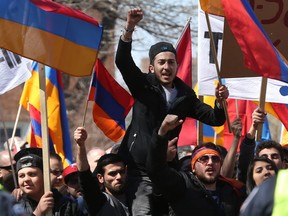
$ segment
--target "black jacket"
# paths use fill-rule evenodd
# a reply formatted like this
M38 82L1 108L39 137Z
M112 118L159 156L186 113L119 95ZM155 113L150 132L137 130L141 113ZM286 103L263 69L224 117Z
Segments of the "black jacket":
M150 178L159 191L166 197L174 212L177 216L200 215L210 216L215 215L228 215L230 216L239 214L239 210L243 199L239 197L235 189L228 182L218 179L216 185L216 190L214 194L211 192L206 190L203 184L190 172L178 171L168 166L166 159L166 155L168 139L164 137L158 136L155 132L152 138L152 145L148 153L147 166L147 171ZM216 194L219 199L212 199Z
M64 196L59 192L55 189L52 189L54 201L54 206L52 212L53 212L53 216L84 216L84 215L79 208L78 210L78 205L76 201L73 200L66 196ZM35 201L24 195L20 200L19 202L24 208L28 216L29 215L34 215L33 213L36 208L38 204L39 203Z
M225 120L225 114L223 109L218 109L216 105L214 109L199 100L193 90L180 79L177 76L174 81L174 85L179 93L169 109L166 104L165 94L163 89L159 82L156 78L154 73L143 73L136 65L131 55L131 42L129 43L124 42L120 39L116 55L116 64L120 71L134 99L133 111L131 124L128 128L120 146L119 153L128 164L128 172L132 170L139 174L146 174L145 164L146 163L148 147L150 146L152 133L154 128L159 127L161 123L167 114L175 114L184 119L187 117L191 117L197 119L206 124L214 126L219 126L224 124ZM171 133L171 138L178 136L181 129L181 125Z
M86 170L88 171L83 171L79 172L79 175L80 185L83 191L83 197L87 205L88 210L91 216L101 215L108 216L125 216L129 215L128 209L125 204L124 204L116 198L106 193L102 192L100 188L99 183L96 179L92 174L90 170Z

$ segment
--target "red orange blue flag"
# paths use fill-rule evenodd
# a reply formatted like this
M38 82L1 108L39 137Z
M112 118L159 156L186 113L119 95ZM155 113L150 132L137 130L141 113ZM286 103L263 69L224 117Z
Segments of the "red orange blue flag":
M286 60L274 46L270 39L258 20L248 0L222 0L222 2L225 14L225 17L244 55L245 66L253 71L258 74L265 77L283 81L284 82L288 82L288 66Z
M70 8L49 0L0 0L0 26L1 30L0 47L11 51L20 55L44 64L71 75L78 76L86 76L91 75L97 56L102 36L103 29L96 20L79 11Z
M93 108L93 119L95 123L103 132L106 136L115 142L119 140L124 136L125 132L125 118L128 113L133 105L134 101L132 96L121 86L120 86L110 74L99 59L97 59L95 70L93 76L88 101L94 101Z
M50 151L54 152L60 155L63 160L64 167L74 162L73 161L73 157L72 148L69 131L68 121L66 111L66 105L65 105L63 89L61 73L45 65L46 83L47 105L48 128L49 136L49 147ZM32 66L32 77L26 81L23 91L21 96L20 103L23 107L29 111L31 119L31 133L28 139L28 143L29 143L31 147L37 147L42 148L41 118L40 109L40 95L39 82L38 63L34 62Z

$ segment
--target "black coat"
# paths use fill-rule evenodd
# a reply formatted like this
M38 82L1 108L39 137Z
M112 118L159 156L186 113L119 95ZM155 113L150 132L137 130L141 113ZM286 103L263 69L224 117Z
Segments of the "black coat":
M206 190L203 184L190 172L177 171L169 166L166 161L166 155L168 139L160 136L155 132L152 138L152 144L150 150L149 148L147 163L147 171L150 178L159 191L166 197L170 205L176 216L202 215L209 216L234 216L238 215L241 204L243 201L243 197L238 194L236 189L226 181L222 180L219 177L216 183L216 190L214 194ZM219 199L215 201L212 196L217 194Z
M131 55L131 42L129 43L123 42L120 38L116 56L116 64L120 71L134 99L133 111L131 124L128 128L120 146L119 153L128 164L128 172L132 170L137 173L146 175L146 170L145 166L147 157L147 152L151 142L152 131L159 126L167 114L175 114L184 119L187 117L191 117L197 119L206 124L214 126L219 126L224 124L225 120L225 114L223 109L214 108L200 101L193 90L180 79L177 76L174 81L174 85L178 91L176 99L169 108L167 108L164 90L155 76L154 73L143 73L135 64ZM171 138L178 136L182 126L178 126L171 134Z

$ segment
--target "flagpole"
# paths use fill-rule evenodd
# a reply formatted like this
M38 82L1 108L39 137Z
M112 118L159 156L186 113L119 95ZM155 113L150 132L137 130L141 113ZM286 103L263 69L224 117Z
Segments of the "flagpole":
M259 102L259 106L264 112L265 108L266 93L267 87L267 80L269 80L265 77L262 77L261 83L260 100ZM257 136L256 134L257 139L255 140L260 141L262 137L262 134L263 124L258 124L257 129Z
M14 140L17 127L21 111L22 106L20 103L19 105L16 118L13 130L11 139L11 143L10 144L7 141L7 145L9 144L9 145L8 148L11 149L12 149L13 145L13 143L15 147L15 142ZM12 168L12 172L15 188L17 188L17 184L18 186L16 179L16 173L14 167L15 166L11 166ZM10 158L11 165L12 163L13 165L12 161L12 158ZM9 152L11 155L10 151L10 149L9 151Z
M210 39L212 48L212 52L216 68L218 80L219 84L222 85L222 82L220 76L220 70L218 62L216 49L215 47L214 38L212 33L210 21L209 16L207 12L205 12L206 23L207 23L209 34ZM226 100L222 100L222 106L224 110L228 126L229 131L230 133L232 132L227 108Z
M16 118L12 134L11 139L12 140L10 144L10 149L12 149L14 142L15 144L14 140L17 127L21 111L22 106L20 103L19 105Z
M239 118L239 112L238 99L235 99L236 113L237 118Z
M47 105L46 86L46 82L45 67L43 64L39 64L38 67L39 72L40 102L41 120L41 124L42 144L43 167L44 187L44 191L45 193L49 191L51 191L50 170L50 166L49 147L49 139L48 126ZM51 210L45 214L48 216L52 215L52 210Z
M180 41L185 32L189 25L191 21L191 16L190 16L187 21L181 33L179 38L178 39L175 45L175 47L178 47Z
M82 119L82 124L83 128L85 126L85 122L87 111L88 106L89 98L90 93L93 80L94 73L95 69L95 65L93 68L92 76L91 77L89 90L86 98L86 102L84 110L83 121ZM98 60L99 59L95 60L98 61Z

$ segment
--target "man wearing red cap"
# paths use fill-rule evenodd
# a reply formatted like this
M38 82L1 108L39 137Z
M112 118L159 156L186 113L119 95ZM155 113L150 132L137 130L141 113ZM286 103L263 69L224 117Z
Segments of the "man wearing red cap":
M67 192L75 199L76 199L82 195L79 182L78 179L78 171L77 164L75 163L72 164L66 167L63 171L63 175L64 181L67 187Z
M192 158L191 162L192 172L186 171L187 172L178 171L168 166L166 156L169 134L173 129L183 123L183 120L179 119L177 115L167 115L159 129L154 131L152 141L152 145L149 151L147 161L147 171L152 181L168 200L171 207L176 215L187 215L191 214L196 215L238 215L242 201L231 184L219 178L222 162L219 149L212 143L204 143L196 146L192 153ZM177 138L175 138L169 142L177 142Z
M149 54L150 63L149 68L149 73L143 73L136 65L131 55L132 45L132 34L136 25L143 19L143 11L139 8L135 8L128 11L127 20L123 33L120 38L116 55L116 64L120 71L134 99L133 112L131 123L128 128L120 147L119 153L125 160L128 166L128 183L129 187L127 192L130 209L133 215L159 215L159 212L152 212L151 205L158 206L154 210L161 209L159 203L152 205L151 201L159 198L153 195L152 188L152 184L147 174L145 163L146 165L147 154L151 141L152 132L155 127L159 127L161 123L167 114L175 114L184 120L187 117L192 117L208 125L217 126L223 125L225 121L225 115L221 101L228 98L229 92L225 86L217 86L215 92L216 96L215 107L214 109L210 106L200 101L193 90L180 79L176 76L178 68L176 51L172 44L167 42L159 42L150 47ZM178 136L181 129L181 125L175 128L171 134L171 138Z

